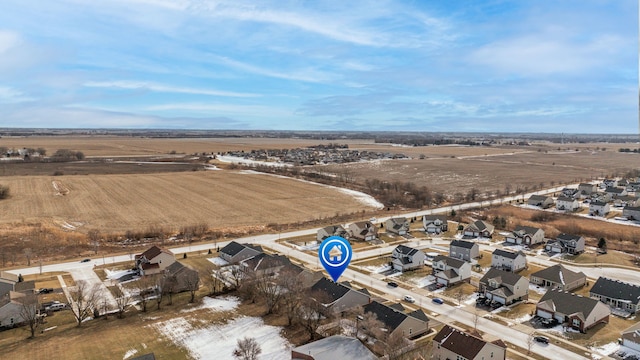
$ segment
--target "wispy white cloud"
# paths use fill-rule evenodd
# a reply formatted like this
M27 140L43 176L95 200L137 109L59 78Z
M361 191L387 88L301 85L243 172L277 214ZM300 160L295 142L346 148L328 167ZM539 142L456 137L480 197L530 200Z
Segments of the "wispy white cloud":
M28 96L22 92L12 88L4 86L0 86L0 103L17 103L29 101L35 100L33 98Z
M276 106L266 105L243 105L220 103L202 103L186 102L184 103L168 103L157 105L147 106L143 110L151 112L174 111L178 110L181 111L207 113L233 114L237 115L254 116L261 116L267 118L282 116L291 116L292 114L291 110L287 108L281 108Z
M183 87L159 84L150 82L133 81L124 80L120 81L90 81L83 84L87 87L108 88L128 89L133 90L147 90L156 92L173 93L179 93L199 95L219 96L224 97L259 97L260 94L234 92L218 90L196 88L190 87Z
M333 81L337 78L333 74L315 69L310 67L305 69L291 69L287 72L274 70L267 68L232 59L228 57L214 55L210 55L210 58L214 61L229 67L242 71L258 75L289 80L301 81L315 83L323 83Z

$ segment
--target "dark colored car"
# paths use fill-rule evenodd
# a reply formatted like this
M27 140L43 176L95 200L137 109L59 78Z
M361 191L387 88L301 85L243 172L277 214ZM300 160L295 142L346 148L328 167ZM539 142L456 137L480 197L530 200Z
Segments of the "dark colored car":
M396 282L390 281L392 282L388 282L387 285L391 287L395 287L394 288L398 287L398 284Z
M433 298L432 301L433 302L437 304L442 304L445 302L440 298Z
M52 288L43 288L39 289L38 293L41 294L53 293L54 291L54 289Z
M549 339L543 336L536 336L535 335L534 340L540 343L548 344L549 343Z
M82 260L79 262L84 263L89 262L92 260L88 258Z

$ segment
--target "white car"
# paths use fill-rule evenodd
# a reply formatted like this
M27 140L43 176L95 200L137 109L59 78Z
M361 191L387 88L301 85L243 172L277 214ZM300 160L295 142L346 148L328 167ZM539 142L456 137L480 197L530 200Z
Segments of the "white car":
M414 303L415 301L415 300L412 296L408 295L405 295L403 298L403 300L410 303Z

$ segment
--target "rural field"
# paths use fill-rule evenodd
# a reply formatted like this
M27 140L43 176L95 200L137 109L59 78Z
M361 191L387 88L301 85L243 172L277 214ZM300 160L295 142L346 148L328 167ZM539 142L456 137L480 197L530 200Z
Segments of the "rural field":
M98 229L106 233L145 229L152 225L161 225L171 228L205 222L211 228L227 228L265 225L269 223L288 223L349 213L373 208L336 189L300 181L280 177L234 171L200 171L191 172L151 174L4 177L1 182L11 187L11 197L0 202L0 223L5 224L20 222L53 222L66 229L84 231Z

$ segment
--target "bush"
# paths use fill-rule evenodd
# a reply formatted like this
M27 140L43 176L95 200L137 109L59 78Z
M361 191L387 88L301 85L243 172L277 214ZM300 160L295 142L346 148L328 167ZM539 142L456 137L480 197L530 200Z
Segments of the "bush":
M10 189L9 187L4 185L0 185L0 199L5 199L9 197L10 193Z

